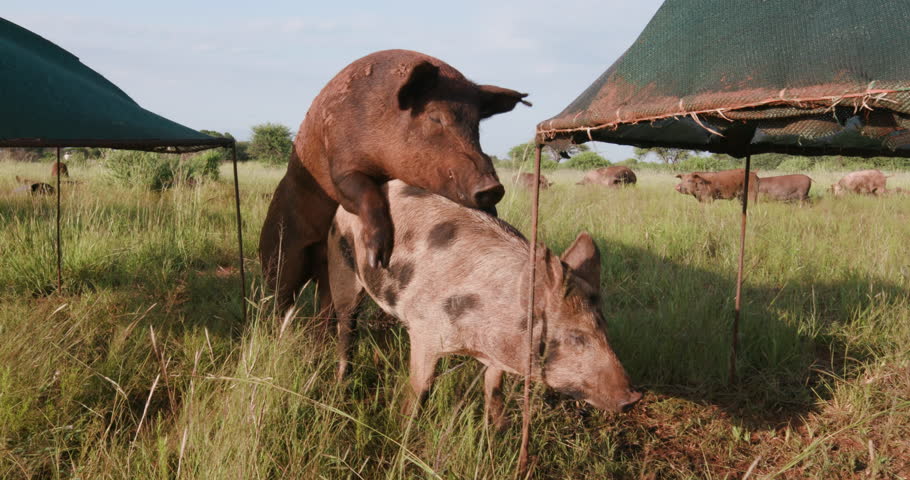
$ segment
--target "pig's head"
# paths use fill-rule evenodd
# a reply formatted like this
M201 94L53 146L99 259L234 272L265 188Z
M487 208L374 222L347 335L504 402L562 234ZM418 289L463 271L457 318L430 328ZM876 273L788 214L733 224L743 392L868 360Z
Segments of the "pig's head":
M683 194L695 194L701 184L708 182L697 173L689 173L687 174L678 174L675 176L681 180L675 187L676 191Z
M463 77L458 71L443 62L419 58L405 68L394 100L398 124L392 133L400 137L389 143L391 158L402 159L400 165L390 166L391 175L408 183L439 194L468 207L491 210L503 196L504 190L489 156L482 151L479 140L479 121L494 115L510 111L520 102L531 105L522 99L528 94L490 85L477 85Z
M546 320L546 331L542 347L544 351L544 379L548 385L559 391L606 411L623 411L635 404L643 396L631 388L628 376L608 342L605 321L600 310L600 254L590 235L583 231L559 259L544 248L537 259L537 270L542 282L538 311Z

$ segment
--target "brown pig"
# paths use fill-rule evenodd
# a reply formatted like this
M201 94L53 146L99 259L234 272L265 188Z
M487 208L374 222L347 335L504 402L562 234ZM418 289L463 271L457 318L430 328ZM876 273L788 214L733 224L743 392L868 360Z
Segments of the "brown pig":
M517 185L527 189L533 188L534 182L534 174L530 173L521 173L516 175L514 180ZM551 182L544 176L542 174L539 181L540 185L540 189L547 189L554 184Z
M347 367L353 313L364 289L382 309L402 321L410 336L410 393L404 409L412 413L433 382L435 364L440 357L453 354L470 355L486 365L484 392L488 417L498 427L505 423L500 389L503 373L525 374L528 356L526 334L529 243L516 229L499 219L397 181L388 183L388 198L395 229L396 252L388 269L371 267L362 238L362 221L343 209L339 209L329 236L328 249L333 302L339 319L339 379ZM602 410L619 411L628 408L642 397L630 387L628 376L608 343L604 318L600 310L600 255L589 234L583 232L560 258L541 245L537 259L534 344L543 354L543 371L536 363L531 377Z
M870 169L861 171L851 172L842 178L829 189L836 196L840 196L846 193L864 194L871 195L881 195L887 192L886 186L887 178L881 171L874 169Z
M768 198L781 201L807 201L809 198L809 192L813 180L808 176L801 174L795 174L791 175L786 175L770 177L760 177L759 193Z
M696 172L675 175L682 180L675 187L676 191L683 194L691 194L701 202L711 202L716 199L730 200L735 198L742 199L743 191L744 169L735 169L715 172ZM760 180L754 171L750 171L748 198L750 202L755 202L760 188Z
M493 211L505 192L490 160L479 144L479 121L513 109L527 94L491 85L479 85L465 78L458 70L435 58L405 49L375 52L351 63L331 80L314 100L296 136L287 170L274 193L260 236L260 255L266 283L275 289L279 305L288 306L307 279L317 279L321 302L328 302L328 295L324 252L327 232L338 205L362 219L361 241L370 266L388 266L393 246L393 227L381 186L390 179L399 179L442 195L465 206Z
M627 185L633 185L637 183L637 178L635 174L630 168L623 166L612 166L600 168L587 172L583 178L578 184L580 185L589 184L601 185L609 187L619 187Z
M64 177L68 178L69 176L68 169L66 164L62 162L54 162L51 169L51 176L56 176L59 174L62 178Z

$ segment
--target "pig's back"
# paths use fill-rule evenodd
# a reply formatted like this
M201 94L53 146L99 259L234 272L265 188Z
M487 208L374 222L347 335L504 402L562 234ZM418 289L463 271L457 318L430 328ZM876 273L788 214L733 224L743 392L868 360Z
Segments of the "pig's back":
M410 327L416 322L442 334L467 323L489 321L491 316L513 315L517 318L522 315L519 298L523 275L527 267L528 242L518 231L503 221L482 212L464 207L444 198L395 180L388 183L390 211L395 231L395 244L388 269L373 269L368 266L361 238L361 224L359 218L340 207L336 216L336 226L341 236L354 245L357 278L382 309L398 318Z

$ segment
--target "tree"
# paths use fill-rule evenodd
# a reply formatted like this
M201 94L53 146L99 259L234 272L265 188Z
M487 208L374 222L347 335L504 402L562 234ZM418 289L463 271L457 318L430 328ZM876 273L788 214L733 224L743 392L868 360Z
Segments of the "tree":
M591 151L585 151L575 155L569 160L563 163L566 167L581 170L590 170L610 166L611 162L595 152Z
M216 131L203 129L199 132L207 135L218 138L229 138L233 139L234 137L228 132L220 132Z
M650 153L655 154L663 163L673 165L685 160L692 156L692 152L689 150L674 148L658 147L644 148L634 147L634 153L638 160L642 160Z
M248 150L251 157L268 163L279 164L286 162L293 146L292 141L292 135L289 128L280 124L267 123L252 126L252 135L249 145Z
M524 143L511 148L508 155L512 168L515 168L527 171L533 171L536 146L532 140L531 142ZM541 154L541 169L550 169L555 168L559 164L553 159L553 155L545 148Z

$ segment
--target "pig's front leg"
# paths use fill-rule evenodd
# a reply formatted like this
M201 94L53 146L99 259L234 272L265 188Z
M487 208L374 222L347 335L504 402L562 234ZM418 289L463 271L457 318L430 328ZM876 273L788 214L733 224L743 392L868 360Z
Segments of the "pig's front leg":
M362 223L361 239L366 248L367 262L371 268L388 267L393 247L394 232L387 199L382 193L380 186L374 179L360 172L350 172L339 177L336 181L336 186L340 195L340 204L348 211L358 216Z
M484 377L485 416L487 420L495 427L497 431L502 431L507 428L509 423L504 411L504 405L502 393L502 388L503 370L492 366L487 366Z
M351 310L346 310L338 313L338 319L337 328L338 336L337 351L339 362L335 380L340 381L343 379L348 367L351 345L351 340L354 321Z
M422 402L425 398L434 378L435 366L439 357L437 352L433 351L423 342L412 337L411 340L411 346L409 367L411 392L410 391L401 407L402 414L409 416L415 415L418 411Z

